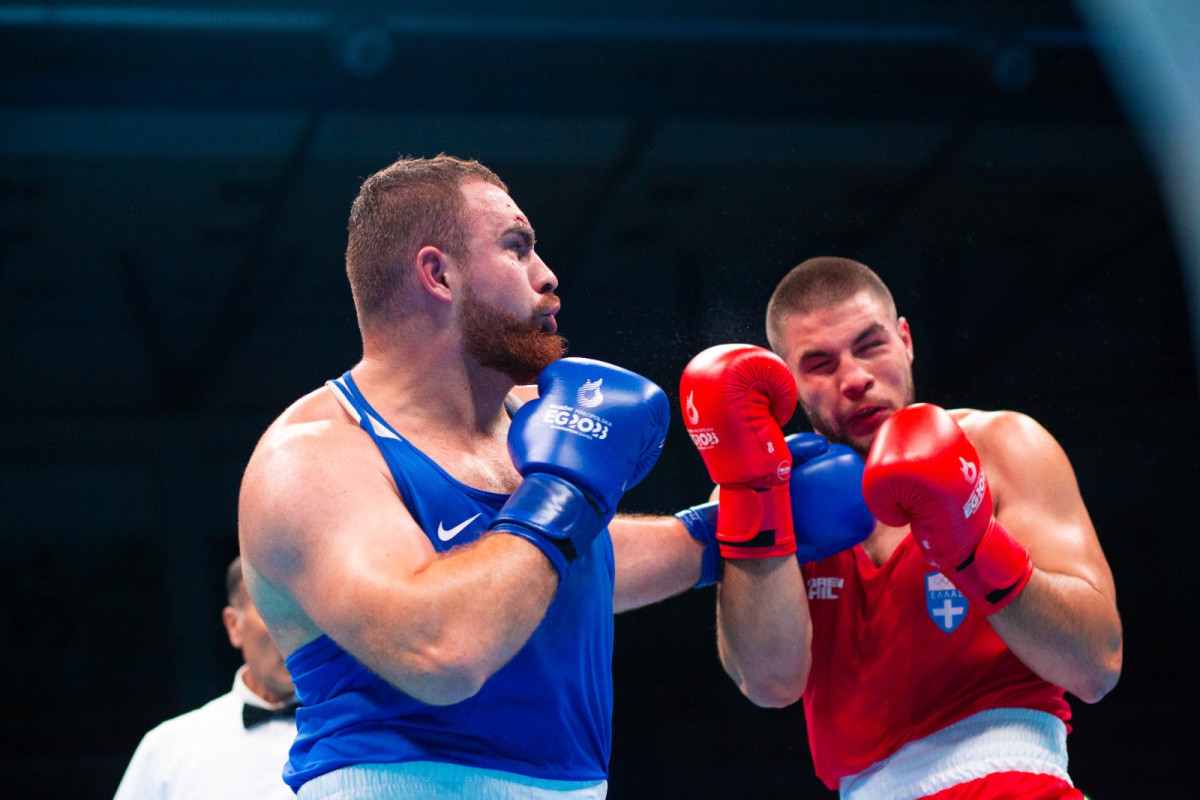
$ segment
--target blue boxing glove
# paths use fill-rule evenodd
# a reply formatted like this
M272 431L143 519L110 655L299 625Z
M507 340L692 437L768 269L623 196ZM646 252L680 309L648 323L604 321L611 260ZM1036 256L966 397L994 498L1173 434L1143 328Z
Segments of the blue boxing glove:
M590 359L564 358L545 367L538 380L539 397L523 405L513 416L508 436L509 455L524 480L498 513L490 529L515 534L532 542L546 554L564 581L574 560L588 550L593 540L615 515L617 504L624 492L641 481L654 465L664 444L670 416L668 398L656 384L628 370Z
M693 588L701 588L720 582L723 572L723 563L719 542L716 535L719 503L714 501L695 506L676 512L674 516L681 521L690 535L704 546L701 565L701 576Z
M791 504L797 547L797 557L801 564L819 560L858 544L870 535L877 522L865 503L862 490L864 460L848 446L831 443L816 433L798 433L785 438L794 459L790 483Z
M831 443L816 433L799 433L786 437L785 441L792 455L792 470L789 482L790 499L798 559L801 564L818 560L851 547L866 539L877 522L866 505L862 492L863 460L848 446ZM701 578L695 589L721 580L722 566L716 536L718 503L711 502L685 509L675 514L694 538L705 544Z

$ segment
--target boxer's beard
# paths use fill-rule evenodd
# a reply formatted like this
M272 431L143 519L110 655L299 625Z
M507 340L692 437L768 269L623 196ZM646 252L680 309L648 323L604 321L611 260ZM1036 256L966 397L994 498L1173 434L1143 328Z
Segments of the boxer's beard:
M482 366L500 371L518 384L532 384L546 366L563 357L566 351L566 340L558 334L545 330L539 320L540 314L558 301L553 294L546 294L528 320L480 300L468 289L462 298L461 319L466 349Z

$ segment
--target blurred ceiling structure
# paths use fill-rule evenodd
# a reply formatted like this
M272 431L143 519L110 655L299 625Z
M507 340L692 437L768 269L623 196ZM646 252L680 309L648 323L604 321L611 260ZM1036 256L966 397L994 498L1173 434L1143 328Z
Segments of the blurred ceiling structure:
M561 325L575 354L611 360L647 374L672 392L684 363L703 346L737 340L761 343L764 302L785 270L811 255L844 254L872 264L890 284L916 335L918 391L945 404L1019 408L1039 418L1068 448L1113 564L1160 555L1167 571L1183 569L1171 538L1138 545L1118 535L1135 526L1168 529L1156 494L1188 491L1198 433L1196 378L1181 267L1155 177L1071 2L1022 0L578 2L373 1L9 2L0 5L0 340L8 367L0 426L0 468L9 525L0 542L18 580L8 592L0 630L15 647L0 663L0 678L36 674L64 698L91 700L100 753L47 727L33 738L21 703L0 716L0 734L31 781L66 772L66 758L103 790L149 722L185 708L226 684L227 645L199 609L214 601L214 576L236 544L234 514L239 473L259 432L288 402L352 365L361 352L342 264L346 216L360 181L402 154L476 157L499 173L538 231L538 250L560 277ZM662 512L692 501L707 479L683 437L672 441L654 474L629 497L637 507ZM1130 694L1081 711L1082 770L1095 781L1120 781L1120 763L1106 759L1101 726L1087 740L1089 715L1135 727L1154 680L1132 674ZM1170 660L1178 644L1146 595L1130 590L1124 611ZM624 623L628 641L648 647L686 627L668 608ZM643 720L615 737L614 786L652 735L667 736ZM667 688L618 656L617 675L633 698L693 688L686 680ZM678 773L644 796L703 796ZM674 736L719 723L682 715L660 722ZM170 665L151 675L126 675L131 655ZM712 646L703 627L672 651ZM111 618L139 621L139 635L107 628ZM142 702L114 722L111 705L129 698ZM703 772L706 789L736 790ZM87 682L74 673L81 658L91 659Z
M977 2L914 3L717 3L516 4L442 3L433 10L379 3L197 4L16 4L0 7L0 257L5 269L4 337L35 357L19 361L29 403L185 410L232 402L256 391L236 378L240 365L268 355L288 374L294 365L280 352L333 315L341 326L348 297L338 270L343 222L358 181L399 154L453 153L478 158L501 172L537 226L545 255L569 287L604 289L625 277L655 272L681 260L708 274L743 268L746 256L773 275L811 253L833 249L954 255L991 244L991 258L956 261L964 285L978 285L1002 265L1014 278L1068 252L1103 260L1143 248L1161 224L1151 186L1128 178L1145 167L1069 4ZM1084 183L1098 170L1129 190L1098 197ZM84 376L91 390L84 398L57 382ZM1076 292L1075 277L1064 267L1060 292ZM129 358L113 359L118 341Z

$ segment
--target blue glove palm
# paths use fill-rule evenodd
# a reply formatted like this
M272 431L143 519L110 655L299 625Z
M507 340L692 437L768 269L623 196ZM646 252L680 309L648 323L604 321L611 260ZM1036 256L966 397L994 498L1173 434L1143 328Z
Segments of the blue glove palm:
M819 560L858 544L870 535L877 521L866 506L862 491L863 461L849 446L831 443L816 433L798 433L787 437L786 441L793 456L793 468L790 484L792 511L796 534L798 560L802 563Z
M796 555L801 564L818 560L854 546L870 536L876 521L866 505L862 492L863 461L850 447L831 443L816 433L798 433L785 438L793 459L789 486L791 507L797 550ZM718 502L708 502L675 513L694 538L705 544L701 578L696 588L720 581L723 568L716 537Z

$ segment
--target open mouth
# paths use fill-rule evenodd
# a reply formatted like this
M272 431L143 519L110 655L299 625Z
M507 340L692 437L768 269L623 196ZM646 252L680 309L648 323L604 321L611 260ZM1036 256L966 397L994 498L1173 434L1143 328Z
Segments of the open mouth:
M857 410L846 419L846 427L853 433L864 433L881 423L885 417L887 409L882 406L867 406Z

